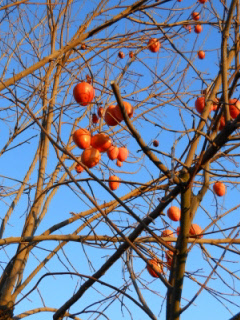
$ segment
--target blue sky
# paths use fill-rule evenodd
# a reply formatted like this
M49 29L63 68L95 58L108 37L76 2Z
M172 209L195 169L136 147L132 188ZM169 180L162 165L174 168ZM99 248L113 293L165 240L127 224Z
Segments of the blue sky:
M190 33L182 27L164 28L178 50L190 60L196 70L189 66L187 61L175 53L168 41L159 30L148 31L148 25L141 25L125 19L119 23L101 32L94 38L87 39L86 44L93 47L92 51L85 54L84 59L78 57L77 53L73 54L67 70L62 74L56 102L54 106L56 126L52 128L52 135L55 139L61 109L62 113L60 138L63 143L67 143L75 119L83 115L87 109L76 104L72 95L73 86L79 81L84 80L90 68L94 76L94 87L96 91L95 106L78 122L79 127L87 127L92 113L97 112L97 106L101 102L103 106L115 103L114 95L109 95L110 82L119 78L121 71L130 61L128 57L129 51L139 52L135 60L123 75L119 85L123 99L132 103L135 109L134 124L149 147L154 139L159 139L159 151L169 154L175 144L175 157L180 157L188 141L188 137L182 133L169 131L184 131L184 124L191 129L194 117L197 126L198 120L198 113L193 114L195 100L205 86L197 73L209 84L216 76L219 70L220 58L221 34L216 25L203 25L203 31L198 36L194 31ZM103 154L101 164L91 170L99 179L107 179L110 174L115 173L123 180L139 183L144 183L159 176L159 171L142 153L139 146L126 130L119 132L120 127L108 128L105 124L102 129L111 134L114 143L120 146L126 145L130 151L130 155L123 167L119 168ZM68 243L39 273L24 291L25 294L33 287L39 278L47 272L65 272L69 270L90 276L114 253L114 246L105 249L91 245L83 247L80 243ZM28 142L7 152L0 158L1 166L0 176L2 184L16 189L18 182L5 177L22 181L37 149L40 131L37 125L33 124L13 141L9 148L31 138ZM26 299L16 306L15 314L41 306L60 307L80 286L82 279L76 276L64 275L44 278L39 286L43 300L36 290ZM93 206L77 189L73 184L67 183L60 188L49 205L46 216L38 228L36 235L40 234L53 225L71 217L71 213L84 212ZM217 22L213 15L215 9L222 17L222 6L220 1L213 2L208 1L204 6L192 0L186 1L181 2L171 1L151 10L156 21L170 23L189 20L193 11L199 11L203 21ZM212 183L193 221L204 228L215 218L238 204L238 187L229 185L230 177L221 178L227 185L227 194L222 198L216 198L212 191ZM133 264L135 273L140 277L138 283L147 302L154 313L160 319L165 319L166 289L159 279L154 279L148 274L143 261L134 254ZM182 316L182 320L207 318L229 319L231 313L208 292L203 291L192 306ZM30 209L34 196L38 164L30 180L31 191L23 196L10 219L4 237L20 236L26 214ZM27 67L37 62L37 57L31 54L32 42L42 44L41 58L49 53L48 38L43 36L48 27L45 20L30 36L31 41L25 40L21 46L21 59ZM109 319L147 319L146 315L125 297L116 298L106 312ZM89 310L102 310L111 302L106 298L114 291L97 283L71 309L72 313L79 312L92 303L100 299L105 299L99 307L91 306ZM199 246L195 245L190 251L187 266L187 272L193 272L198 281L203 282L211 270ZM69 41L91 10L86 1L74 3L71 11L70 28L64 30L64 43ZM158 199L163 196L165 192L155 192L141 198L134 199L128 204L139 217L143 218L159 203ZM120 288L125 282L130 283L128 272L124 274L126 255L121 259L100 279ZM113 200L112 196L95 181L82 181L89 177L85 171L79 177L73 169L72 173L78 179L85 190L94 195L99 204ZM47 241L32 250L24 275L24 280L34 269L58 243L51 241ZM10 102L3 98L0 118L7 118L8 122L1 121L1 148L5 145L16 120L15 107L6 111L3 107L9 107ZM19 99L26 100L34 86L41 84L38 77L44 75L46 71L42 70L23 80L16 90ZM40 5L37 10L33 5L28 5L28 16L24 15L22 26L29 30L40 21L45 12L45 6ZM135 220L119 207L108 216L117 224L128 229L128 233L136 226ZM96 233L114 235L113 231L100 218L91 224L96 228L86 227L80 234L84 235ZM116 43L122 36L126 36L126 41L96 55L102 44L94 48L95 40L115 38ZM183 304L192 298L199 288L197 284L186 278L184 282ZM238 255L228 252L222 263L224 267L230 269L238 275ZM46 184L58 162L55 150L50 144L46 176ZM179 223L170 221L167 217L159 217L152 226L159 232L167 225L175 231ZM219 227L226 228L237 224L239 220L235 210L219 222ZM233 293L215 274L208 284L220 292ZM145 48L149 37L160 38L161 48L159 52L154 54ZM6 79L22 70L22 66L17 58L9 63ZM1 250L0 257L3 268L9 257L14 254L17 246L12 244L5 251ZM218 161L214 168L220 170L225 166L237 174L238 167L228 159ZM239 289L239 284L222 269L216 269L224 281ZM233 313L238 313L238 296L226 296L232 302L224 302ZM67 234L75 231L83 221L74 223L60 230L56 234ZM205 245L208 251L216 261L221 256L222 250L214 246ZM122 184L115 194L120 197L133 189L132 184ZM41 98L37 93L30 105L33 110L41 112ZM105 10L103 20L108 19L122 9L107 11L115 2L111 0ZM3 218L14 196L8 199L3 198L0 207ZM52 313L39 313L28 319L52 319ZM2 27L2 32L5 36L8 29L16 32L17 27L6 22ZM159 159L170 169L172 164L170 158L158 153ZM160 247L156 245L151 249L164 260L164 255ZM96 314L87 313L78 316L82 319L95 319ZM200 49L206 51L206 58L200 61L196 55ZM15 33L11 42L13 48L22 35ZM127 293L137 300L136 294L132 285L128 288ZM135 18L144 21L149 21L146 15L136 13ZM82 151L77 148L71 150L76 157L80 156ZM126 57L121 61L118 57L119 50L123 51ZM101 23L101 20L94 20L89 29ZM1 67L3 70L7 57L1 57ZM18 10L11 14L13 21L18 18ZM220 232L205 238L223 237ZM181 100L169 99L173 96L176 91ZM134 2L128 0L121 3L122 7ZM65 161L69 168L73 163L71 158ZM172 204L179 205L180 198L176 197ZM193 192L198 192L200 185L196 183ZM140 114L154 107L151 113ZM48 94L50 99L52 87L51 82ZM144 102L154 92L156 96ZM65 171L61 168L58 180ZM219 178L211 176L211 183ZM236 89L234 97L238 98L239 93ZM218 230L212 226L209 231ZM201 141L198 151L203 147ZM89 60L87 68L84 63ZM146 91L141 89L150 86ZM27 121L23 118L21 124ZM92 266L87 262L92 260ZM56 49L61 46L58 42ZM56 14L59 7L55 7Z

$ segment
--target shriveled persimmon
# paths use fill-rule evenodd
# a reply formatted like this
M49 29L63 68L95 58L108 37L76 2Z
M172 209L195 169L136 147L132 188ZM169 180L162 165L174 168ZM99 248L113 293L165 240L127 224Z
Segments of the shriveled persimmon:
M92 83L92 79L90 75L87 74L86 77L86 82L90 84Z
M180 226L178 226L176 230L177 236L179 236L180 232Z
M129 58L131 58L131 60L134 56L134 54L131 50L129 53Z
M75 168L76 172L80 174L81 173L85 170L84 169L80 164L76 164Z
M157 140L153 140L153 145L154 147L158 147L159 145L159 141Z
M92 113L92 123L96 124L100 121L99 120L98 116L94 113L93 115Z
M187 30L188 30L189 33L191 33L192 29L191 25L185 25L187 26L182 26Z
M221 116L220 121L219 129L220 131L224 128L226 124L225 117L223 116Z
M120 51L118 54L119 58L122 59L126 56L125 55L124 52Z
M217 98L215 98L213 103L212 110L215 111L218 109L219 103L219 99Z
M172 264L173 258L173 252L169 250L165 252L165 256L167 261L167 265L170 269Z
M101 118L102 118L104 111L103 107L99 107L98 110L98 117Z

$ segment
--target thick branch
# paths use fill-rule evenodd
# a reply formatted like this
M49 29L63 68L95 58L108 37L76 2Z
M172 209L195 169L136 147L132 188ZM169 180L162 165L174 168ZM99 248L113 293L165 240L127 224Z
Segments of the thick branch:
M232 20L234 11L237 1L238 0L233 0L230 7L228 17L222 35L221 57L222 67L221 69L222 73L222 80L223 92L224 108L224 112L226 121L227 123L230 119L229 106L228 107L229 102L228 93L228 74L227 53L228 48L227 43L228 45L229 32L231 25Z

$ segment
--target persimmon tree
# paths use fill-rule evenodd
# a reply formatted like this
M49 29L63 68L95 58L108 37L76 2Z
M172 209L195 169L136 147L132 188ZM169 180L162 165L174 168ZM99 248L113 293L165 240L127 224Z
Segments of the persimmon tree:
M240 319L239 308L239 211L239 126L240 120L239 83L239 1L147 0L58 1L34 2L25 0L1 3L1 83L1 152L1 238L0 319L86 319L90 318L162 319L173 320L180 319L208 317Z

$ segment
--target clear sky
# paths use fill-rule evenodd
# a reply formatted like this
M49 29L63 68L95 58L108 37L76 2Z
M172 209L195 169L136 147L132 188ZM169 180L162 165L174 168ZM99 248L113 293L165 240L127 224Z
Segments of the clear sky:
M193 11L200 12L202 22L211 22L203 25L203 31L196 35L193 24L190 32L180 25L169 28L163 27L163 32L150 27L147 23L152 21L147 15L137 13L133 16L134 20L126 19L88 39L85 44L93 50L74 52L61 76L54 108L54 123L51 136L56 140L59 133L59 145L67 144L75 119L81 117L78 127L90 127L93 133L96 128L90 123L91 115L97 112L100 102L104 106L116 103L114 96L109 93L111 80L118 80L123 99L131 103L134 108L134 125L147 145L151 146L154 139L159 140L159 148L153 151L169 169L178 164L165 154L179 158L193 134L185 135L183 131L198 125L199 116L194 107L196 98L200 95L200 91L214 80L219 70L221 51L221 35L216 14L222 17L224 11L220 0L209 1L204 5L192 0L169 1L149 11L157 23L175 23L190 20ZM0 12L3 22L0 35L1 48L9 51L0 58L2 74L12 50L21 39L24 28L31 33L21 44L19 56L9 60L4 80L41 60L50 53L49 39L46 35L49 29L45 17L45 5L30 4L10 13L10 21L4 15L5 10ZM208 291L204 290L189 309L182 316L182 320L227 319L231 317L230 309L233 314L239 312L239 283L237 283L239 255L227 251L221 266L208 283ZM122 185L115 193L120 197L131 191L134 187L159 177L159 171L142 152L139 146L127 130L120 130L120 126L109 128L105 123L101 129L111 135L114 144L127 147L131 153L121 169L104 154L99 165L91 170L103 182L113 173L122 179L131 183ZM22 293L24 294L32 288L40 277L48 272L75 272L89 276L93 275L114 252L114 245L105 248L95 245L84 245L73 242L66 245L39 273ZM23 179L37 149L40 131L36 123L30 123L25 113L20 120L20 125L30 125L13 142L0 159L0 176L2 185L14 190ZM146 314L126 297L120 296L110 288L97 283L71 308L70 313L83 311L88 305L87 313L78 315L80 319L104 319L101 314L93 313L92 309L102 312L109 304L106 314L109 320L129 319L140 320L147 319ZM44 278L39 285L27 298L16 306L15 314L43 306L58 308L78 290L83 281L79 276L55 275ZM221 178L228 188L225 197L217 198L212 191L212 184L221 176L211 176L209 189L194 219L204 230L213 219L239 204L239 194L237 184L230 185L230 181L237 181L238 164L228 159L221 160L212 166L220 175L227 167L232 173L231 179L227 176ZM69 180L68 175L48 206L46 215L35 234L39 235L52 226L92 207L91 203ZM195 281L184 278L183 305L191 299L199 288L198 281L202 284L223 252L215 246L205 245L206 251L195 245L190 251L186 269L187 275L192 274ZM133 265L144 299L158 319L165 319L166 299L166 289L161 281L150 276L143 261L134 253ZM3 237L19 236L34 199L38 163L23 196L16 206ZM69 28L64 28L62 42L59 28L57 36L56 50L70 41L98 1L75 1L68 13ZM19 86L12 89L20 100L27 100L35 87L40 86L29 106L38 116L42 115L41 79L47 73L43 68L20 82ZM12 98L12 93L6 90L2 102L0 117L1 123L0 132L2 137L0 144L1 150L13 132L17 113ZM81 107L74 100L72 92L75 85L84 79L92 71L96 96L92 108ZM164 190L130 200L128 204L141 219L158 205L160 197L166 195ZM122 289L123 285L131 283L126 268L125 255L100 280ZM80 180L80 185L101 204L113 200L112 196L95 181L86 181L89 176L85 171L80 176L72 169L73 176ZM45 241L32 250L24 275L24 281L48 254L57 246L59 242ZM136 221L120 206L108 216L128 234L137 226ZM94 19L85 32L107 20L135 1L119 1L119 8L109 10L117 1L109 1L100 18ZM116 235L114 231L99 218L81 231L80 235ZM239 224L238 213L234 211L206 231L216 231L220 228L226 228ZM56 152L50 144L45 182L46 186L58 162ZM166 226L175 232L179 224L164 217L157 218L152 227L159 234ZM18 246L12 245L0 251L0 261L3 269ZM146 48L150 36L159 39L162 48L156 54ZM6 200L3 196L0 205L1 218L5 215L14 198L14 194ZM75 231L85 218L59 230L55 234L69 234ZM34 320L52 319L52 313L39 313L28 318ZM165 257L161 247L154 244L151 250L165 261ZM232 230L209 235L204 238L221 238L229 234ZM132 285L125 291L132 297L139 301ZM201 175L194 185L193 192L198 193L202 179ZM204 50L207 56L201 61L197 55L199 50ZM79 157L82 151L78 148L71 148L74 156ZM130 62L129 51L137 52L135 61ZM51 97L53 82L51 77L47 99ZM65 171L62 167L55 182L57 183ZM100 49L115 41L115 45L106 50ZM122 50L126 57L120 60L117 53ZM74 162L69 158L66 162L68 169ZM179 206L179 195L171 205ZM54 10L56 17L61 4L57 4ZM229 268L235 276L230 276L225 270ZM240 98L237 88L233 97ZM50 189L46 194L46 200L52 194ZM102 300L98 307L94 304L97 300ZM146 247L142 250L148 258ZM164 269L167 278L170 271ZM22 14L22 23L17 19ZM201 142L197 153L203 147ZM228 41L231 48L233 39ZM121 71L129 65L126 72ZM206 258L208 252L212 259ZM211 292L212 287L218 292Z

